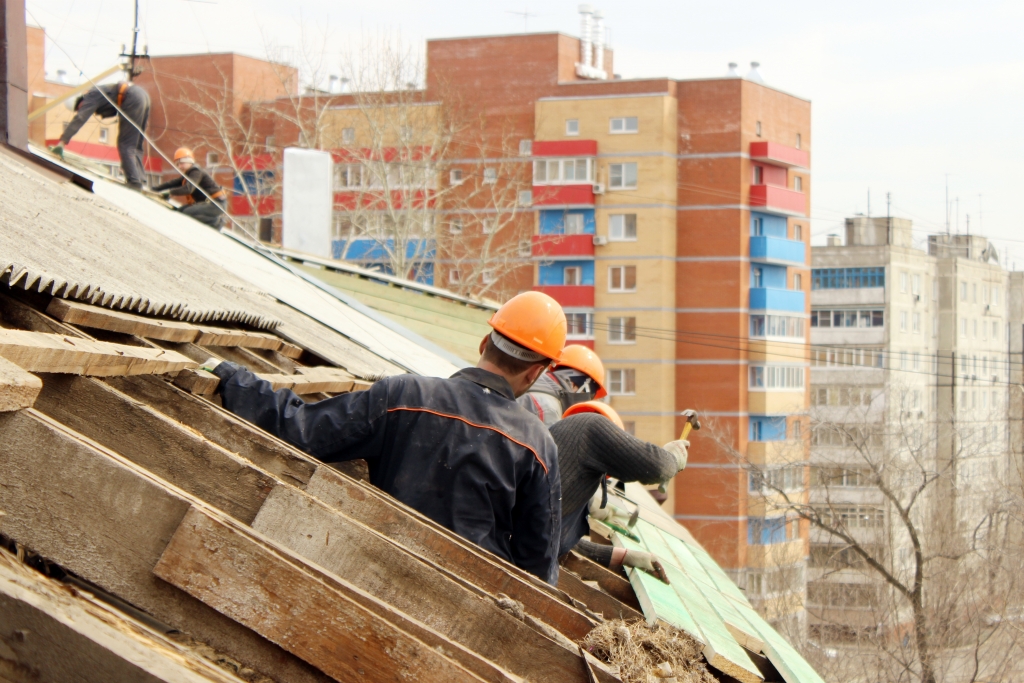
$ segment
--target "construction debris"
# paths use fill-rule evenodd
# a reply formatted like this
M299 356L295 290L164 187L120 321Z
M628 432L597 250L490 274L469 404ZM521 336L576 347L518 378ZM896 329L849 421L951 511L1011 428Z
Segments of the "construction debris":
M601 661L608 664L624 683L670 683L673 679L679 683L715 683L716 679L706 667L702 653L702 645L681 631L665 624L650 626L642 620L629 622L615 619L599 625L582 641L583 647Z

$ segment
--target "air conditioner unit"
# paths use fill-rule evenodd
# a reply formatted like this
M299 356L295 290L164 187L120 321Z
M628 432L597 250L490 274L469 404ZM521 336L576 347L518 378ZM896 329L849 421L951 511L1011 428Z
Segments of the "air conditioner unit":
M605 191L605 187L603 183L594 183L592 187L593 194L598 195L602 195Z
M594 246L605 246L608 242L608 238L605 236L594 235L592 241Z

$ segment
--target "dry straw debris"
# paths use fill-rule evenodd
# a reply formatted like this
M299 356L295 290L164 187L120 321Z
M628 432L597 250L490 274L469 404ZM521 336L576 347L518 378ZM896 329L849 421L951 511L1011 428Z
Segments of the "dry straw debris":
M662 625L650 626L640 619L630 622L614 620L600 624L590 632L582 642L582 646L599 659L617 670L623 683L717 683L706 667L699 643L678 629Z

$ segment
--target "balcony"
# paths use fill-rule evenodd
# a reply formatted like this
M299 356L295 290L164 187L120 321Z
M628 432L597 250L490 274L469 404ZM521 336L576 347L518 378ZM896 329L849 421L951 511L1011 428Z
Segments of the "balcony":
M596 156L598 147L596 140L576 139L578 140L534 141L532 145L532 157L546 157L550 156L563 157L583 156L592 157Z
M805 313L805 296L804 291L768 288L750 288L749 310L766 310Z
M595 299L595 287L588 285L568 285L546 286L538 285L533 287L534 291L539 291L550 296L564 308L568 307L583 308L593 308Z
M537 259L547 259L556 260L570 258L574 259L585 258L593 258L595 253L593 241L594 236L589 234L566 235L536 235L532 237L532 258Z
M750 150L750 158L754 161L761 161L773 165L786 167L809 168L809 153L792 147L770 142L752 142Z
M750 189L749 205L756 208L785 215L806 216L807 197L804 193L773 185L752 185Z
M587 183L578 185L533 185L533 206L584 207L593 207L595 203L595 196L593 190L593 183Z
M805 244L801 241L792 240L783 238L766 236L752 236L750 243L750 261L773 263L796 264L805 265Z

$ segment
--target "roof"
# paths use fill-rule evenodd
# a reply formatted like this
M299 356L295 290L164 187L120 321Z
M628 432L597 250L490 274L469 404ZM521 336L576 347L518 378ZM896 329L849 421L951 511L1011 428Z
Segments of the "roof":
M741 679L817 683L779 637L751 611L737 588L690 537L640 489L628 488L628 498L641 502L641 543L664 537L683 558L673 570L679 589L650 583L645 574L630 576L637 593L620 591L626 580L582 558L573 558L556 589L446 530L368 484L364 461L326 465L219 407L211 376L197 368L209 356L241 362L276 386L291 386L309 402L369 387L356 374L402 367L440 370L443 361L395 329L349 305L278 259L203 226L111 181L92 178L94 194L19 158L0 154L1 221L0 250L15 264L0 288L0 472L0 614L3 627L48 637L18 639L3 657L40 673L55 662L103 662L73 669L86 681L275 680L303 683L343 680L615 682L617 674L577 645L601 620L645 616L651 621L687 614L677 622L702 643L710 666ZM758 662L762 674L748 670L742 657Z

